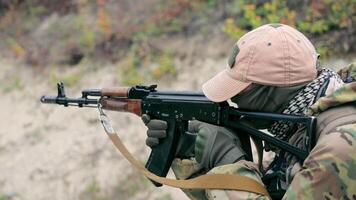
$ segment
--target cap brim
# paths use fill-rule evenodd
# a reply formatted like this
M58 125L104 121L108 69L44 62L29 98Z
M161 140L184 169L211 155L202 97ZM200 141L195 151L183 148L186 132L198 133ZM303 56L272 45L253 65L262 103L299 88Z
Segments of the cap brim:
M236 95L246 88L252 83L250 82L244 82L231 78L225 69L202 85L202 89L205 96L212 101L216 102L220 102L225 101Z

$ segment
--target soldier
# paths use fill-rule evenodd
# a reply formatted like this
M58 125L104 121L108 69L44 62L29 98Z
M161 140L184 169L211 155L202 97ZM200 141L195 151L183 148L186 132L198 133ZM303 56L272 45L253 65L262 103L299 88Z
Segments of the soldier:
M228 67L203 85L203 92L211 101L218 102L230 100L240 108L249 110L297 115L310 115L317 116L318 123L316 135L317 143L303 163L290 155L281 155L277 166L270 166L266 173L281 171L285 176L276 181L278 186L287 189L283 199L356 199L356 90L355 73L356 69L353 64L341 72L342 80L338 74L326 68L317 67L318 54L309 40L300 32L286 25L280 24L267 24L249 32L239 39L235 45L229 58ZM192 121L189 125L189 131L196 134L196 141L188 155L194 155L188 159L175 159L172 168L178 179L186 179L197 176L205 172L234 174L247 176L258 181L263 184L261 179L262 173L258 168L257 164L245 160L245 153L237 136L231 130L196 121ZM276 137L301 148L305 148L305 127L297 124L269 121L244 121L257 129L267 129ZM242 191L224 190L183 190L192 199L268 199L268 197ZM149 116L143 116L145 122L148 127L146 144L152 147L158 144L158 138L163 138L165 134L166 121L149 120ZM276 150L266 144L265 149ZM346 84L342 81L351 82Z

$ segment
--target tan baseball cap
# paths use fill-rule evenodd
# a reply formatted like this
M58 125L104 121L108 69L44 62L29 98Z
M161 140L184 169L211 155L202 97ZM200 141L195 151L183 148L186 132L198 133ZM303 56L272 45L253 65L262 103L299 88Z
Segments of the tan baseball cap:
M268 24L259 27L247 33L238 40L234 47L230 56L227 68L203 84L202 88L205 95L211 100L215 102L222 102L236 95L253 83L257 83L263 85L286 87L309 82L317 77L316 64L318 55L312 43L300 32L289 26L281 24Z

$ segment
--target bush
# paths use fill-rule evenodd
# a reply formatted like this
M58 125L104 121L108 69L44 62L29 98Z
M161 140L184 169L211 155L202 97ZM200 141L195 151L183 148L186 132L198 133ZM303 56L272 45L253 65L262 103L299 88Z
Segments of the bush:
M280 0L271 0L267 1L257 0L233 0L234 8L230 9L228 13L229 18L226 19L224 24L221 30L234 39L238 38L246 32L266 23L280 23L287 24L314 38L322 34L339 30L348 29L348 31L355 33L355 30L352 23L354 20L356 12L353 0L346 0L336 1L328 0L300 2L298 0L298 4ZM319 46L320 53L325 56L330 54L331 49L324 45L325 41L321 41L321 43L317 42L315 46Z
M67 0L15 0L15 1L0 1L0 48L4 56L11 55L17 58L23 58L28 64L46 66L54 63L75 65L82 59L109 62L116 62L127 57L132 57L131 47L146 41L153 37L164 35L169 36L179 34L190 36L196 34L210 35L222 33L216 31L216 27L232 38L237 39L250 30L266 23L284 23L295 27L308 35L317 41L317 46L321 46L325 49L332 45L335 51L349 52L354 50L354 45L345 45L339 41L355 42L355 29L352 23L355 19L355 7L352 0L287 1L277 0L179 0L166 1L162 0L132 2L132 0L83 0L79 1ZM331 34L330 39L321 36ZM324 50L325 54L330 54L329 50ZM335 32L340 32L340 34L331 35Z

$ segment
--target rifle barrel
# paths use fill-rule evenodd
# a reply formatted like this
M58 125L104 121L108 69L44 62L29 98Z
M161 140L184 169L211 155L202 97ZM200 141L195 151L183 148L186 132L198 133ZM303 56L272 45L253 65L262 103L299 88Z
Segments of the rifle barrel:
M53 104L57 104L67 106L71 104L72 104L76 105L80 107L84 105L94 105L98 104L99 100L97 99L79 98L72 98L53 96L42 96L40 100L42 103Z

